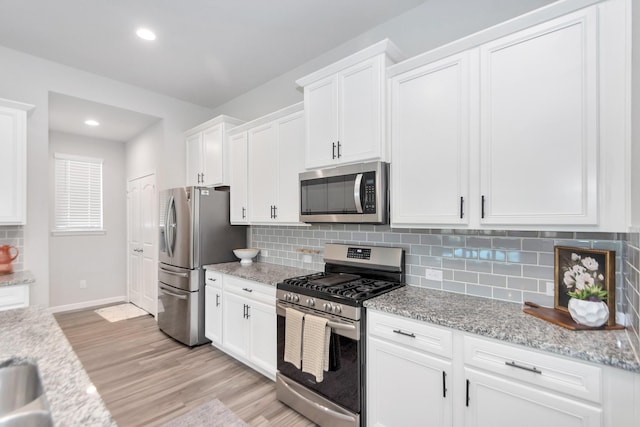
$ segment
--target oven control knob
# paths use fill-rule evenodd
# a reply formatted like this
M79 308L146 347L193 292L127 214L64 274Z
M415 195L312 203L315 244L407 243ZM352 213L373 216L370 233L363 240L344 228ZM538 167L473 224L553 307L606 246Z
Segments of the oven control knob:
M315 306L315 300L312 298L310 298L306 300L306 304L309 306Z
M297 302L295 303L299 302L299 296L296 294L295 293L292 297L293 302Z
M335 306L333 306L332 309L333 313L337 313L337 314L341 313L341 306L337 305Z
M325 303L323 306L324 310L327 311L331 311L332 309L332 305L328 303Z
M291 301L292 299L292 298L291 294L288 293L284 295L285 300L287 301Z

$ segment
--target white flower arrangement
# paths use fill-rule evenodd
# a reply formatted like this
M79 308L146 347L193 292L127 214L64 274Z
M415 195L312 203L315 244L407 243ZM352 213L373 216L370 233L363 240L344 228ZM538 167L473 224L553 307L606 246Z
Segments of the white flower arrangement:
M567 293L575 297L585 295L585 297L579 299L586 299L597 290L602 290L604 278L603 274L598 272L599 264L593 257L582 257L575 253L571 253L571 260L575 263L571 266L564 267L564 273L563 282L567 289ZM605 292L604 298L607 297ZM602 297L596 299L600 300Z

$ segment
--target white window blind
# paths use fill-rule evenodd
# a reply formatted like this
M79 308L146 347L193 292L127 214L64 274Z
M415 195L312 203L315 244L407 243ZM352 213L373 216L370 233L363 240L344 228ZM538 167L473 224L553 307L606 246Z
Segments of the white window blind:
M55 153L55 217L54 232L80 232L103 231L103 216L102 159L91 158Z

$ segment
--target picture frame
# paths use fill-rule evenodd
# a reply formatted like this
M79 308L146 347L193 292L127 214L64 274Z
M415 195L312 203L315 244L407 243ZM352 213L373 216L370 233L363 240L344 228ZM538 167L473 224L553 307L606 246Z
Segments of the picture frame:
M590 249L564 246L554 246L554 269L555 285L554 308L568 313L568 302L570 298L568 292L576 290L580 285L589 284L599 284L608 294L606 302L609 310L609 317L606 325L615 326L615 291L616 287L615 264L615 251L611 250Z

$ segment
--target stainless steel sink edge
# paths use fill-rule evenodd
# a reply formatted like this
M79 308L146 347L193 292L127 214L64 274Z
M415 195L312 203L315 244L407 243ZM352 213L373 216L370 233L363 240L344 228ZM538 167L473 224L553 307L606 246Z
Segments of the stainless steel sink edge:
M23 405L13 408L8 412L0 415L0 427L49 427L53 426L53 422L39 369L36 361L32 359L21 357L13 357L0 362L0 378L3 374L4 370L14 383L18 380L24 380L24 384L17 383L18 386L35 388L32 392L35 396ZM28 366L30 370L22 370L15 374L14 368L20 366ZM35 379L33 375L35 369ZM26 378L17 378L21 376Z

